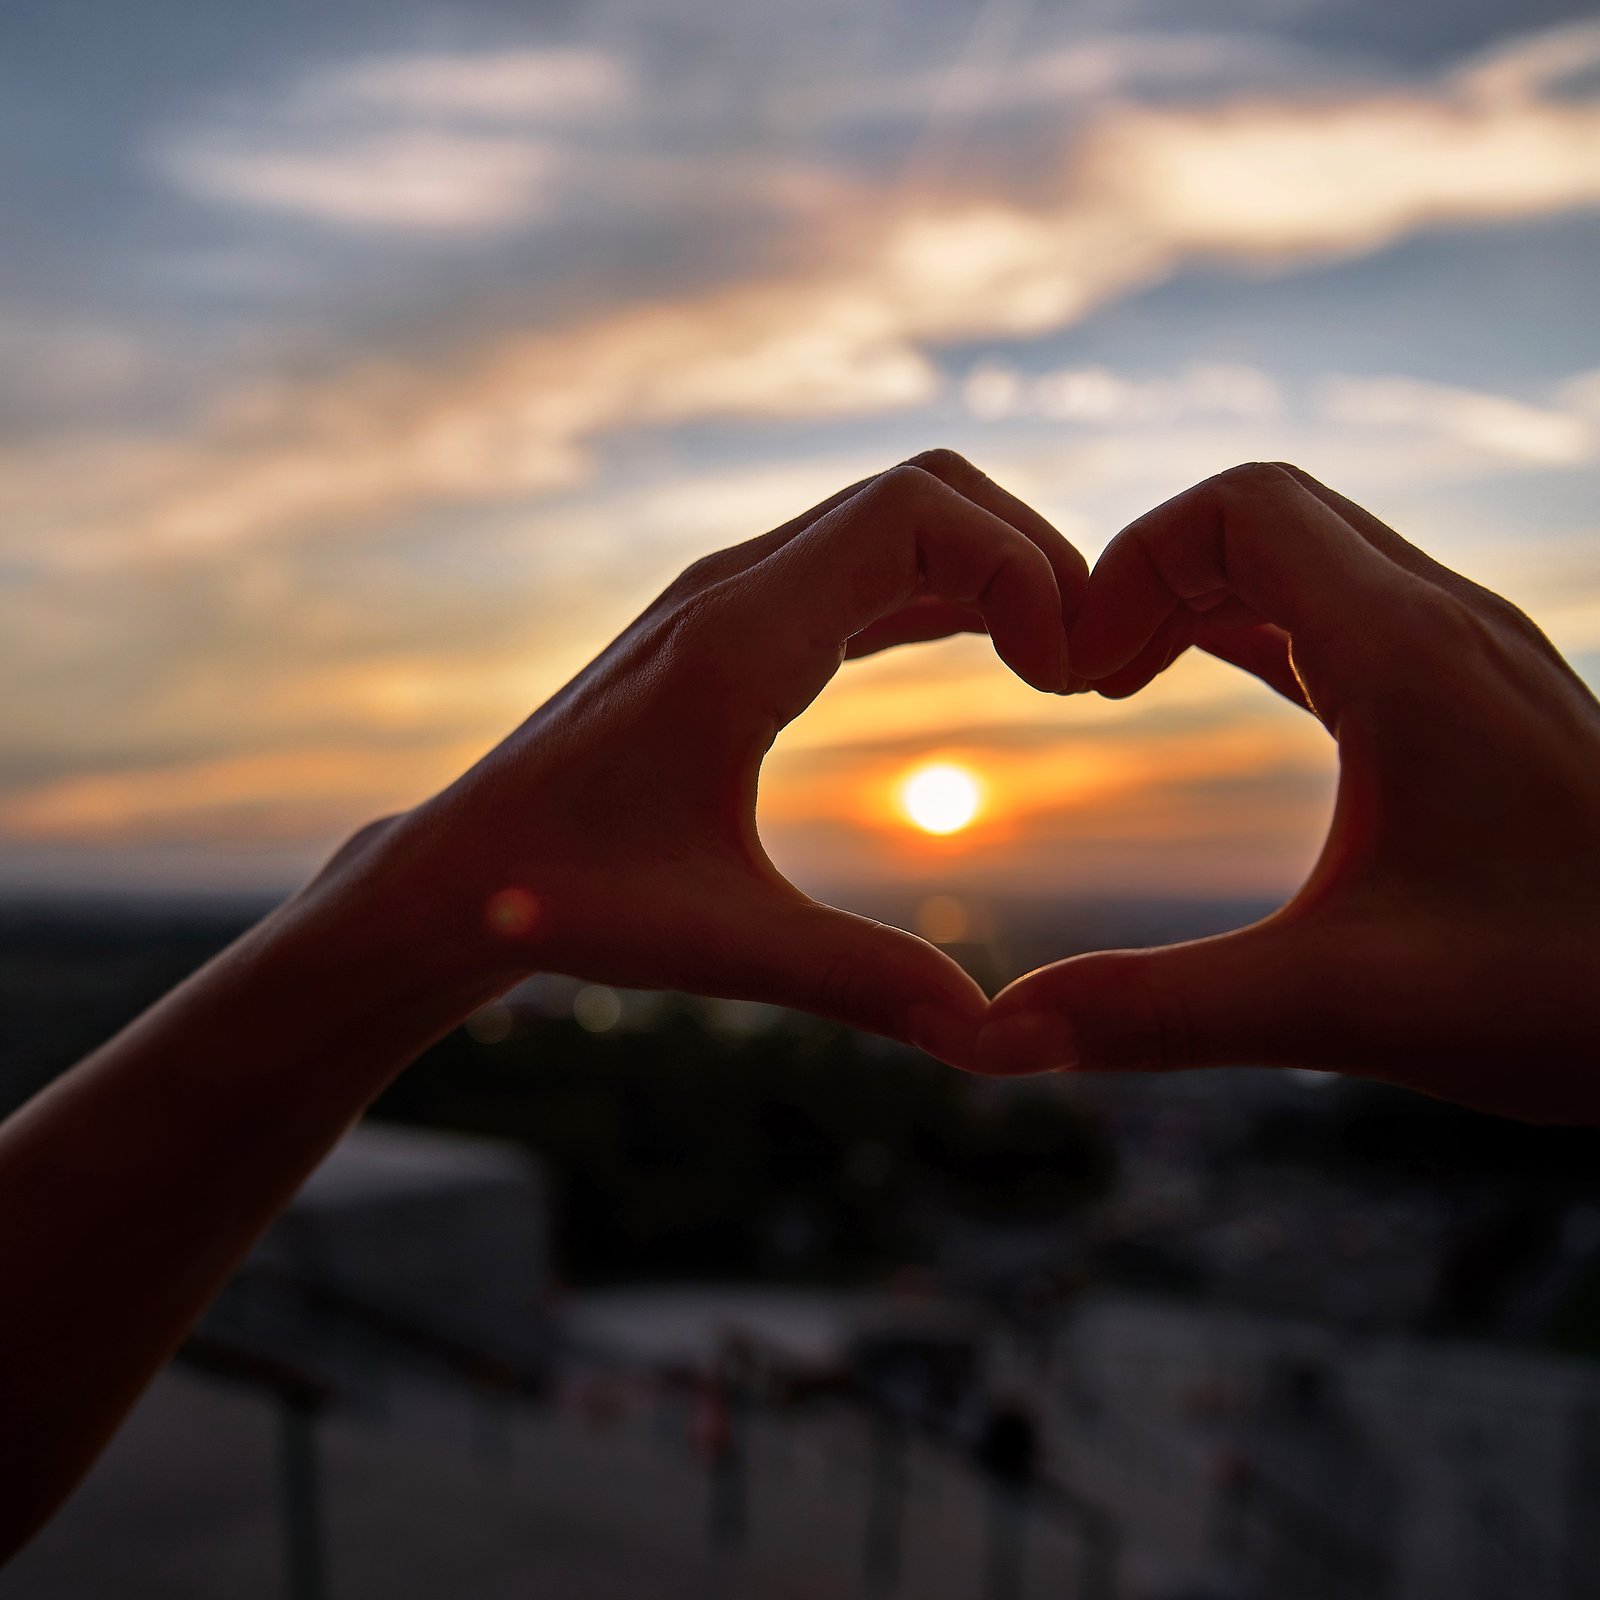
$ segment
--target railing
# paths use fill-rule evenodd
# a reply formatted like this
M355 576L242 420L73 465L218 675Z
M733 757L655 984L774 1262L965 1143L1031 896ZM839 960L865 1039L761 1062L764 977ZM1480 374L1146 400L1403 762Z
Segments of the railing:
M1070 1535L1078 1550L1073 1600L1118 1600L1123 1552L1119 1520L1107 1505L1069 1481L1037 1481L1013 1492L989 1480L957 1444L920 1431L859 1395L838 1394L863 1429L865 1448L846 1465L857 1480L864 1521L859 1570L868 1592L885 1597L899 1592L907 1517L919 1494L909 1452L918 1448L944 1461L964 1493L987 1498L989 1562L978 1591L989 1600L1022 1600L1021 1551L1026 1529L1052 1527ZM1381 1596L1393 1583L1385 1551L1258 1466L1246 1474L1218 1476L1200 1464L1211 1453L1197 1440L1182 1442L1117 1409L1094 1424L1091 1457L1122 1457L1149 1488L1161 1481L1203 1518L1209 1492L1213 1555L1236 1569L1270 1570L1289 1592L1307 1596ZM206 1337L193 1339L180 1356L187 1365L270 1394L279 1405L279 1481L288 1595L294 1600L328 1600L316 1441L316 1418L332 1396L331 1386L293 1364L259 1355L237 1342ZM320 1317L361 1330L378 1348L444 1367L480 1402L479 1455L486 1465L510 1465L512 1406L545 1393L549 1377L542 1366L485 1350L343 1290L276 1273L271 1288L291 1294ZM767 1407L756 1384L729 1389L732 1444L702 1459L708 1490L707 1541L714 1561L741 1548L747 1539L752 1501L770 1491L750 1460L749 1432L756 1419L783 1415ZM592 1345L565 1348L566 1358L619 1373L640 1371L638 1360ZM813 1448L791 1437L790 1450ZM847 1464L830 1456L831 1472Z
M854 1479L854 1498L862 1510L859 1577L865 1593L885 1598L903 1592L907 1528L918 1503L948 1507L947 1488L927 1488L927 1467L935 1462L947 1469L959 1491L983 1504L982 1570L974 1574L972 1594L980 1600L1020 1600L1047 1592L1025 1580L1025 1551L1041 1530L1066 1534L1076 1549L1077 1570L1066 1595L1072 1600L1119 1600L1121 1543L1117 1522L1108 1510L1070 1488L1047 1480L1018 1486L1000 1482L975 1468L965 1452L954 1443L911 1431L898 1419L863 1403L851 1403L848 1413L867 1430L863 1450L842 1455L813 1441L786 1440L788 1465L810 1458L818 1473L836 1482L842 1472ZM704 1462L708 1488L706 1536L714 1570L743 1553L772 1486L753 1465L750 1432L761 1408L735 1399L726 1445ZM924 1452L923 1470L913 1470L913 1451Z
M1068 1529L1082 1553L1074 1600L1117 1600L1121 1542L1115 1519L1107 1509L1068 1485L1041 1481L1010 1497L996 1491L956 1444L927 1433L915 1438L953 1469L968 1492L987 1497L991 1559L984 1600L1022 1600L1021 1580L1010 1577L1001 1551L1027 1520ZM289 1273L273 1273L265 1282L296 1295L308 1308L357 1328L392 1347L445 1366L483 1398L503 1403L538 1397L549 1385L546 1372L481 1351L455 1336L447 1336L348 1291L309 1283ZM905 1515L915 1494L905 1458L913 1436L902 1420L848 1390L837 1396L866 1430L870 1444L864 1462L850 1464L867 1480L861 1485L865 1516L861 1574L870 1593L887 1596L898 1590ZM748 1431L757 1416L782 1414L762 1405L756 1388L741 1384L727 1390L729 1428L726 1447L702 1458L707 1480L707 1546L714 1563L734 1553L746 1542L759 1486L752 1481ZM563 1341L563 1356L606 1371L639 1373L639 1360L591 1338L584 1342ZM788 1352L745 1336L745 1353L780 1369L791 1359ZM834 1456L827 1464L834 1471L843 1463Z
M905 1417L847 1386L834 1395L865 1428L868 1447L861 1458L848 1463L864 1479L861 1498L865 1509L861 1575L867 1591L885 1597L900 1590L906 1514L918 1495L908 1458L914 1445L930 1453L952 1472L965 1492L984 1501L987 1525L984 1573L975 1592L985 1600L1025 1600L1024 1551L1031 1530L1050 1528L1067 1532L1078 1548L1078 1570L1071 1600L1119 1600L1122 1543L1117 1519L1109 1509L1067 1482L1036 1476L1013 1484L978 1468L960 1441L927 1429L913 1429ZM723 1390L730 1423L726 1448L710 1462L711 1481L709 1538L713 1549L732 1550L745 1538L751 1492L747 1433L760 1404L754 1386L736 1383ZM781 1372L787 1353L743 1332L739 1336L745 1359ZM845 1463L835 1456L827 1464L833 1472Z

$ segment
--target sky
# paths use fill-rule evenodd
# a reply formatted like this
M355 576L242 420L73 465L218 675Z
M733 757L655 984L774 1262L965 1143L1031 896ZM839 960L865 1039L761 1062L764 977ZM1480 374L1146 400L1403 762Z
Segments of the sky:
M1091 558L1134 515L1236 460L1293 459L1530 611L1594 684L1600 662L1600 18L1567 0L1357 0L574 0L556 5L12 0L0 18L0 892L285 890L360 822L425 798L551 694L692 558L775 525L844 484L934 444L957 448L1042 511ZM852 662L768 758L759 817L772 857L808 890L864 902L883 889L1072 896L1287 893L1314 858L1330 807L1336 757L1320 728L1232 669L1192 656L1131 702L1042 698L1009 678L981 638ZM892 804L903 774L929 758L965 763L988 797L977 825L942 841L916 835Z

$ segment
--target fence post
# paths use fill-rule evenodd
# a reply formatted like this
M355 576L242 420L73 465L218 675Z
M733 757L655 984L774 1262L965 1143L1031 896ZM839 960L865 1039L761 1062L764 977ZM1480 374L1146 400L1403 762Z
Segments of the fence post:
M288 1600L328 1600L316 1429L316 1405L307 1398L285 1396L279 1407L279 1421L282 1515Z
M1563 1600L1600 1600L1600 1410L1593 1402L1572 1407L1568 1421L1565 1547L1563 1551Z
M1080 1514L1083 1554L1081 1592L1085 1600L1116 1600L1119 1558L1118 1532L1108 1517L1086 1509Z
M1022 1600L1025 1582L1025 1563L1028 1523L1034 1509L1034 1498L1029 1486L1008 1483L992 1477L987 1482L988 1515L985 1585L982 1592L985 1600Z
M891 1593L897 1585L901 1572L902 1530L906 1484L905 1430L898 1418L884 1411L872 1417L872 1463L864 1556L864 1574L868 1588L877 1593Z

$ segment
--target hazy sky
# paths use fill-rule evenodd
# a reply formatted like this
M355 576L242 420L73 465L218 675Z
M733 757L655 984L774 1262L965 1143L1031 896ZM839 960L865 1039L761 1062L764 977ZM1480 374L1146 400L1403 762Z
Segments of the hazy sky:
M356 822L422 797L526 714L697 553L766 529L844 483L932 443L956 446L1037 505L1092 556L1132 515L1236 459L1294 458L1533 612L1594 682L1600 678L1600 30L1591 5L1440 0L1347 4L1302 0L606 0L540 5L12 2L0 19L0 886L286 886ZM1332 748L1316 727L1231 670L1196 659L1126 706L1040 698L1007 678L983 640L965 640L850 667L770 759L761 819L774 857L808 887L866 896L875 884L1083 893L1258 892L1290 888L1314 853L1331 794ZM988 781L992 805L978 828L935 846L895 823L887 797L906 767L929 755L964 759Z

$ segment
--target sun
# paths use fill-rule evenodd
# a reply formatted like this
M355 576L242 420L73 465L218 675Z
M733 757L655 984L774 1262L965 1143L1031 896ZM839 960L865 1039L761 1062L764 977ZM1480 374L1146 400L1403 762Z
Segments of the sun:
M961 831L973 822L981 809L983 797L982 787L976 776L966 768L952 763L940 762L919 766L903 780L898 791L900 806L911 823L928 834L947 835Z

